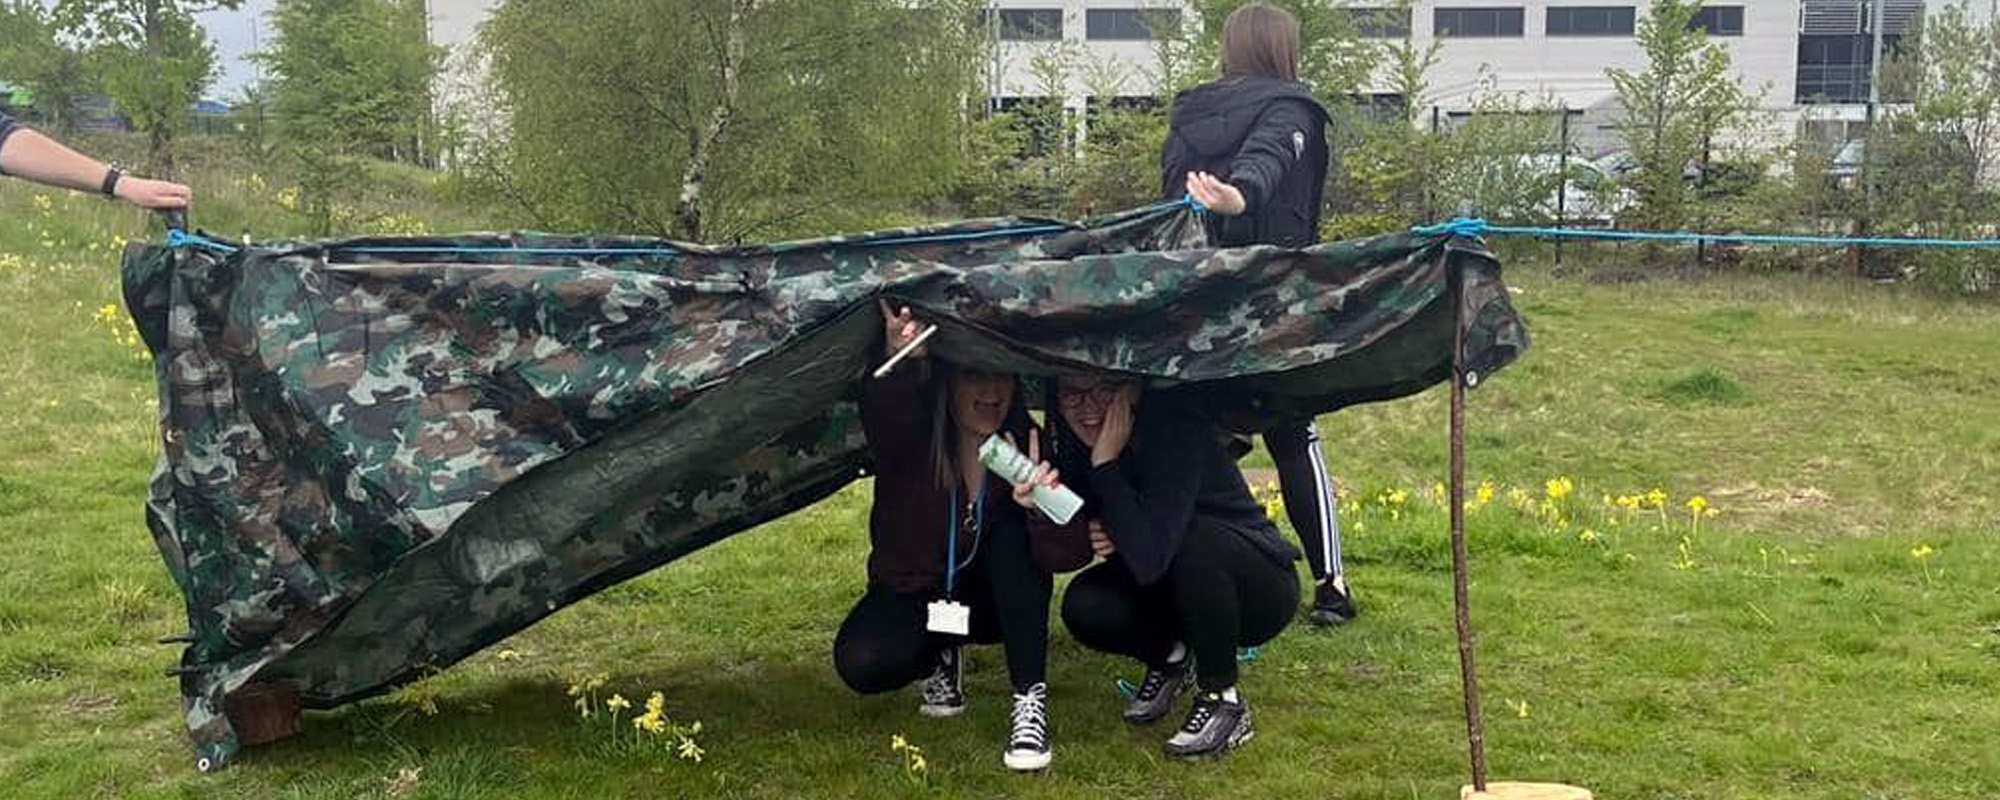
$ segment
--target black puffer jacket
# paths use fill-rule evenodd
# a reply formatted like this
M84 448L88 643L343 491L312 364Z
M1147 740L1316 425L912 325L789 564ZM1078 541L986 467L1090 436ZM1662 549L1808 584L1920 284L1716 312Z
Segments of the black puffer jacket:
M1184 197L1187 172L1206 171L1241 189L1246 199L1246 212L1234 218L1215 216L1211 233L1219 245L1227 247L1266 244L1300 248L1317 242L1323 188L1330 158L1324 132L1330 117L1302 83L1259 77L1229 77L1180 93L1173 105L1167 142L1162 155L1162 196L1170 200Z

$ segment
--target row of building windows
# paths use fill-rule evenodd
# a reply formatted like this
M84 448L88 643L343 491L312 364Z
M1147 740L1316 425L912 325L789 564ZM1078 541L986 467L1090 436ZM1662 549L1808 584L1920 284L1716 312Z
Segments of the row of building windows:
M1085 39L1099 41L1139 41L1169 37L1181 30L1181 13L1174 9L1087 9ZM1451 38L1510 38L1524 36L1524 8L1438 8L1434 10L1433 31L1436 36ZM1631 6L1562 6L1547 8L1546 31L1548 36L1630 36L1635 32L1636 8ZM1062 39L1063 13L1061 9L1001 9L997 16L998 38L1007 41L1054 41ZM1404 38L1413 30L1409 9L1375 8L1341 8L1358 34L1368 38ZM1740 6L1710 6L1700 9L1689 25L1715 36L1741 36L1744 32L1744 8Z

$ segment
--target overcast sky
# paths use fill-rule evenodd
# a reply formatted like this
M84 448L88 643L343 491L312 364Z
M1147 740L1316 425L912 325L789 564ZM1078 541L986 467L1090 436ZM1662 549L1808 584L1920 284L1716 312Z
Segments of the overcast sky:
M232 11L214 11L198 14L197 18L217 48L219 73L215 83L208 92L208 97L225 100L234 99L240 89L256 80L256 66L244 59L245 55L268 43L269 36L268 21L264 18L276 0L246 0L240 9Z

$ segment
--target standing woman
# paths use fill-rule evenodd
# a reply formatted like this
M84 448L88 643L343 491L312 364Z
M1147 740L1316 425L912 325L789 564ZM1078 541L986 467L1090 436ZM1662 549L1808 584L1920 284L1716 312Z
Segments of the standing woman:
M1201 416L1197 398L1171 393L1142 397L1137 382L1112 378L1064 379L1054 392L1056 465L1072 476L1083 474L1090 543L1107 560L1082 572L1067 588L1062 611L1065 625L1085 647L1138 659L1147 666L1147 675L1123 713L1128 723L1150 725L1169 714L1192 678L1199 691L1186 719L1163 747L1169 756L1189 759L1217 756L1254 736L1248 704L1238 688L1237 648L1263 644L1278 635L1292 619L1301 594L1293 564L1300 557L1252 496L1233 458L1224 451L1215 425Z
M1328 114L1299 79L1299 24L1286 10L1255 2L1232 13L1224 25L1221 79L1181 93L1173 104L1167 141L1162 156L1164 198L1191 196L1219 216L1210 231L1219 247L1240 247L1263 244L1299 249L1317 243L1322 193L1330 156L1324 139ZM1359 613L1350 598L1342 563L1337 500L1320 448L1319 435L1311 418L1284 422L1263 434L1275 464L1288 515L1305 549L1317 587L1310 619L1318 625L1338 625Z
M1003 643L1013 691L1012 731L1002 761L1013 770L1039 770L1051 763L1045 678L1051 574L1041 566L1054 557L1030 546L1024 513L1031 485L1011 486L992 476L978 460L978 448L989 436L1003 431L1021 441L1037 442L1014 376L962 367L927 356L918 348L886 376L865 378L863 424L876 475L869 527L868 587L840 628L833 646L836 671L851 688L864 695L891 691L923 679L921 714L953 717L965 709L959 649L964 642ZM894 314L885 303L885 358L914 343L919 329L907 309ZM942 631L932 606L943 601L969 609L968 629L955 633ZM1089 556L1079 553L1069 559L1072 570ZM1055 478L1044 469L1035 480L1052 484Z

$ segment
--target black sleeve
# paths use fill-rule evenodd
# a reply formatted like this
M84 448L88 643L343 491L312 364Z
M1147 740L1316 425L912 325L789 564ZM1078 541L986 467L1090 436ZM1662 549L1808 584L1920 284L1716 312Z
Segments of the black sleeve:
M3 149L8 138L21 128L15 120L3 112L0 112L0 149ZM0 169L0 175L6 174L4 169Z
M1186 173L1193 171L1188 150L1177 130L1170 125L1162 151L1161 168L1161 199L1165 201L1179 200L1186 195Z
M1243 192L1246 201L1245 216L1259 213L1283 178L1310 148L1309 137L1320 134L1318 121L1306 103L1296 100L1279 100L1260 117L1231 162L1229 182Z
M1115 460L1091 471L1090 481L1098 502L1097 510L1119 555L1139 585L1151 585L1163 578L1177 553L1192 518L1196 497L1201 488L1203 457L1204 436L1212 436L1211 427L1179 414L1150 414L1140 431L1148 444L1143 458Z

